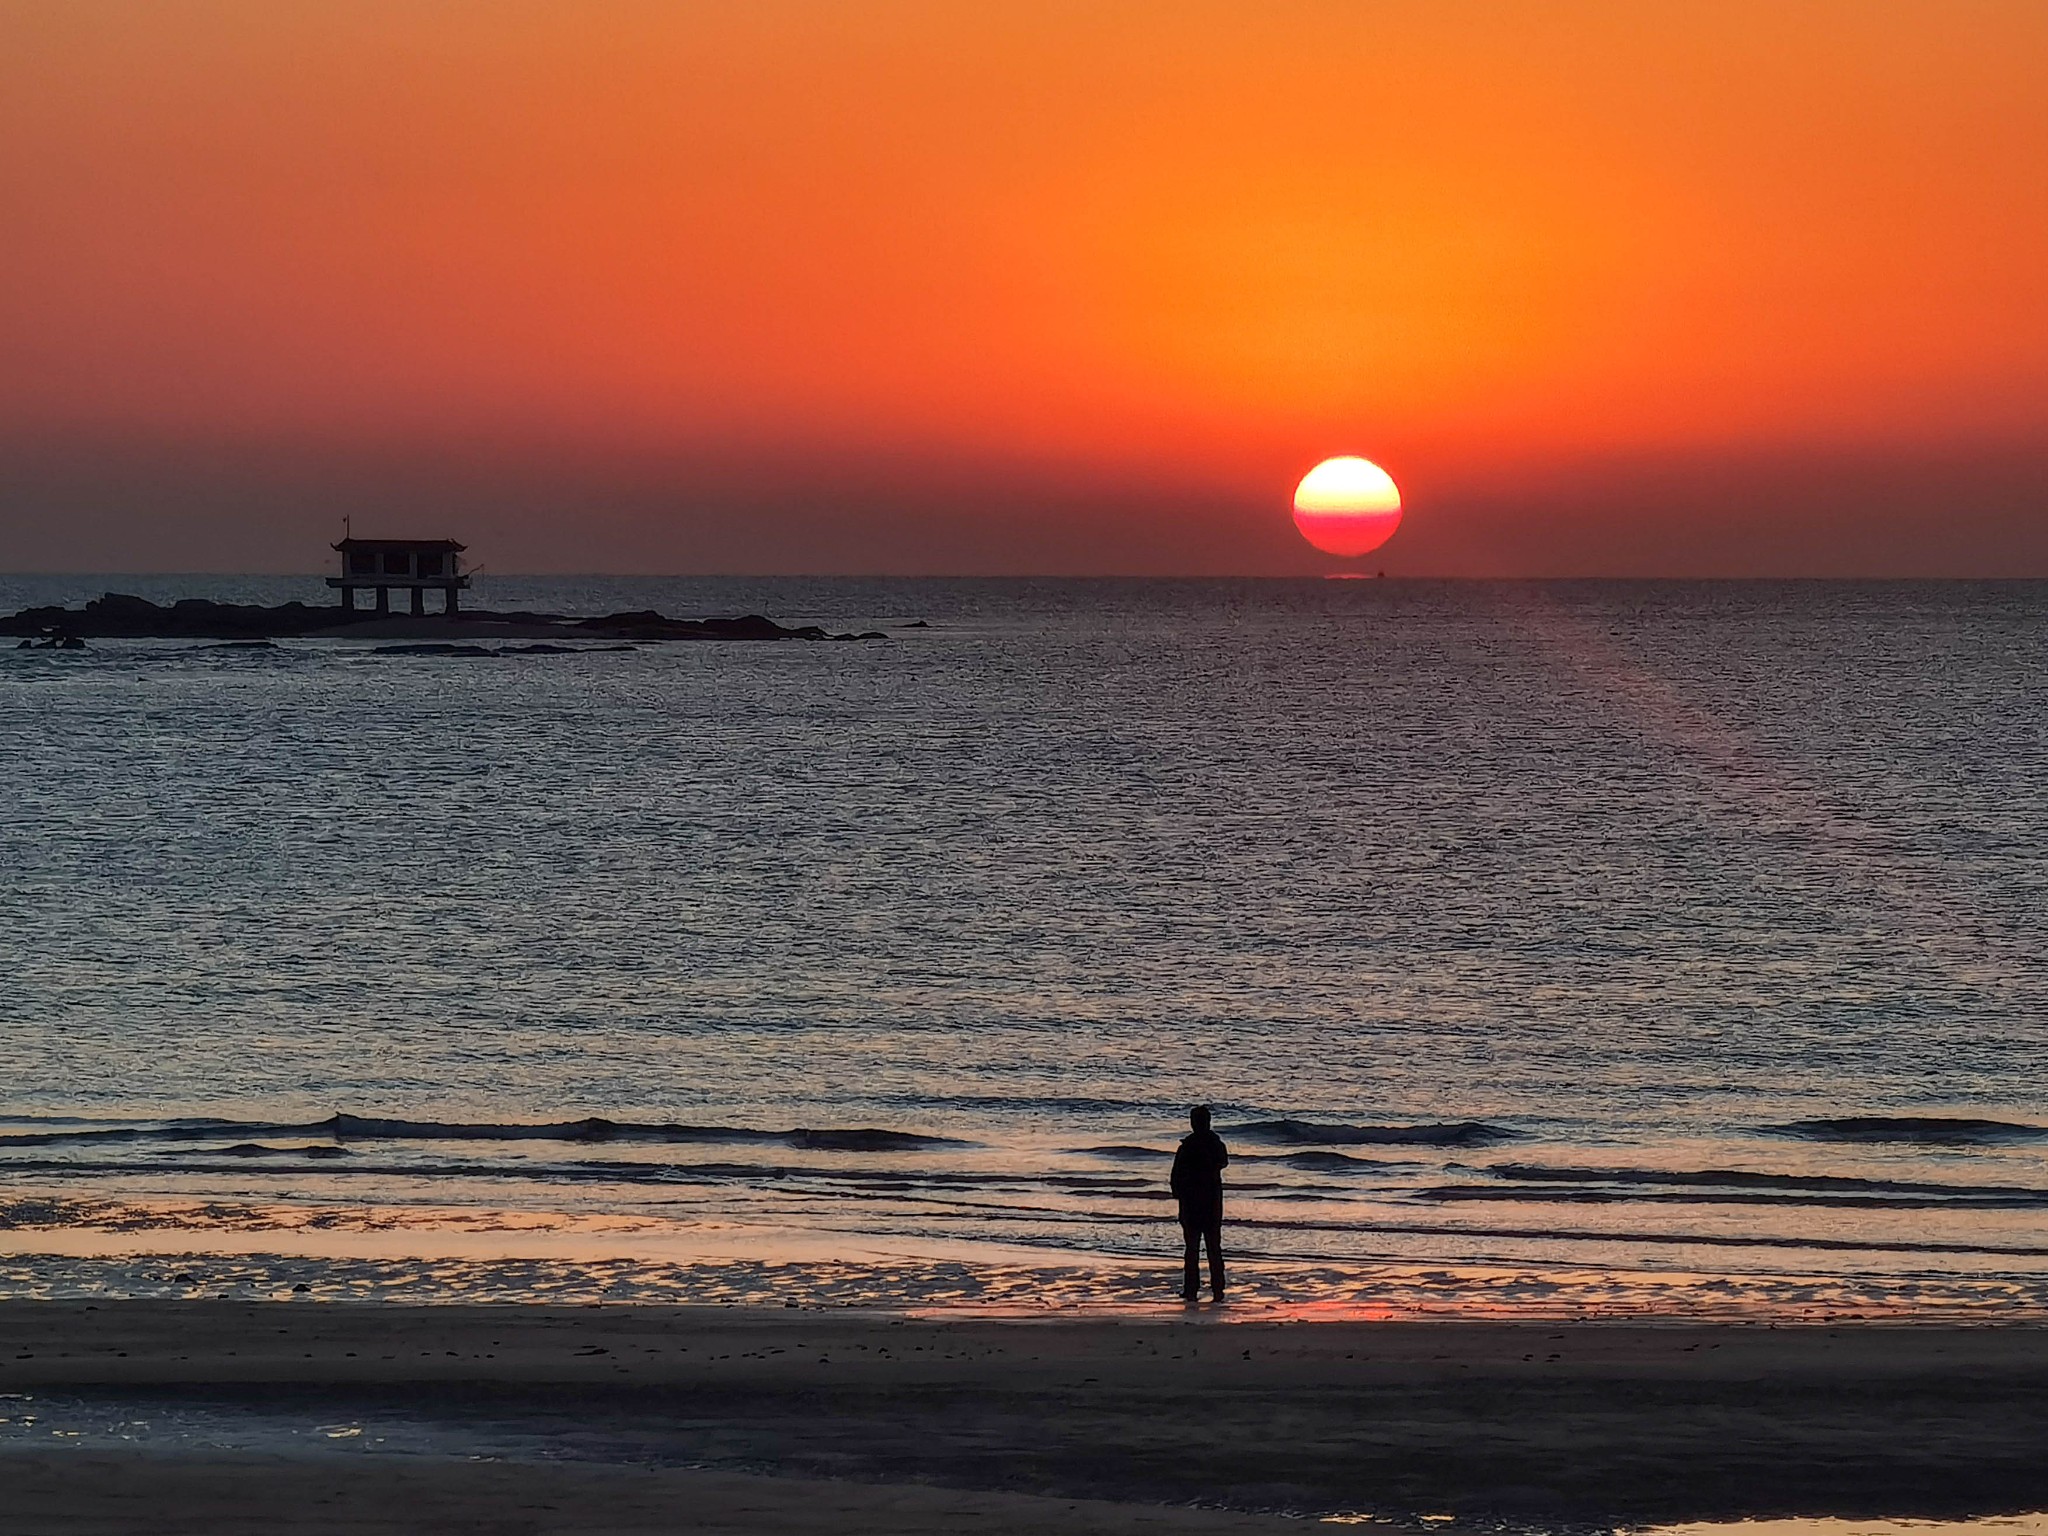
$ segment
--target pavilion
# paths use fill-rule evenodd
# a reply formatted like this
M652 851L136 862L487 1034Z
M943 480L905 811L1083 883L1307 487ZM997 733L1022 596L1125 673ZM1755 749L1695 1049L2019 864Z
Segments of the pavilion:
M327 578L327 586L340 589L342 610L354 613L356 591L372 587L376 594L375 611L381 615L390 612L389 595L391 588L411 591L411 610L414 615L426 614L425 595L429 589L443 592L445 613L451 617L459 613L459 591L470 586L470 578L461 573L458 556L467 546L453 540L401 540L357 538L350 536L331 546L341 554L342 575Z

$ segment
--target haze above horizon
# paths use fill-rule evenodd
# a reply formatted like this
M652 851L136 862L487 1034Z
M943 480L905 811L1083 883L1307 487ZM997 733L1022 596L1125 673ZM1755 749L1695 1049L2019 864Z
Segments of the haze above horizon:
M1044 4L992 10L924 0L752 0L746 5L540 0L504 5L177 0L143 6L0 1L0 569L309 570L350 512L359 532L454 534L500 570L1006 574L1306 574L1330 568L1294 531L1290 491L1321 458L1362 453L1394 473L1410 515L1373 564L1409 575L2048 575L2048 89L2048 9L2027 0L1487 4L1440 0Z

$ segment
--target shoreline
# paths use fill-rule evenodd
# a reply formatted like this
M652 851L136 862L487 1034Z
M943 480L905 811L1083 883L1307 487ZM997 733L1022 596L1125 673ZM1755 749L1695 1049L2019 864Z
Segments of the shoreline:
M1175 1319L939 1319L845 1309L188 1302L0 1302L0 1390L45 1418L0 1440L0 1457L32 1456L50 1477L132 1451L105 1438L124 1411L158 1424L202 1413L215 1452L291 1457L293 1435L343 1423L390 1452L637 1469L667 1478L695 1469L848 1480L848 1487L952 1489L975 1495L1315 1514L1358 1510L1398 1521L1443 1512L1463 1522L1645 1523L1790 1515L1950 1518L2048 1508L2048 1327L2030 1326L1425 1322ZM197 1443L153 1445L148 1466L202 1461ZM128 1474L101 1471L71 1488L87 1502ZM49 1447L70 1413L86 1432L59 1455Z
M664 1308L852 1309L963 1322L1010 1319L1171 1321L1183 1316L1178 1254L1085 1254L969 1240L897 1239L822 1230L763 1234L713 1228L667 1236L580 1225L553 1231L442 1233L429 1248L416 1232L223 1234L202 1250L176 1234L110 1231L29 1234L39 1250L0 1256L0 1294L38 1303L128 1304L295 1301L371 1306L642 1306ZM2017 1298L2006 1280L1906 1277L1887 1288L1881 1277L1681 1270L1619 1272L1589 1264L1520 1264L1474 1259L1352 1261L1341 1266L1269 1260L1234 1254L1230 1321L1748 1326L2045 1327L2048 1315L2032 1292Z
M290 1299L448 1306L592 1303L662 1306L849 1306L955 1317L1168 1318L1179 1314L1180 1234L1165 1203L1137 1210L1102 1243L1084 1245L1057 1223L1008 1231L920 1225L916 1206L884 1212L737 1202L721 1192L613 1190L597 1202L508 1203L489 1181L459 1182L380 1201L337 1188L262 1193L241 1170L179 1176L178 1186L101 1191L98 1180L23 1182L0 1205L8 1252L0 1255L0 1297L91 1302ZM1903 1268L1884 1244L1718 1243L1621 1234L1356 1220L1341 1247L1299 1253L1265 1244L1259 1219L1232 1223L1233 1315L1383 1322L1447 1318L1532 1323L1658 1319L1690 1323L2048 1325L2048 1280L1981 1255L1973 1265L1945 1255L1940 1268Z

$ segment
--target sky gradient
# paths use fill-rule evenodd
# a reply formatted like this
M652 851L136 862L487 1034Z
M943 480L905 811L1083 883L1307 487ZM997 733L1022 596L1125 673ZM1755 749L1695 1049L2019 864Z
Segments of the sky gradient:
M1325 455L1366 454L1401 481L1409 517L1375 563L1413 574L2048 574L2048 7L2035 0L1700 0L1700 4L1049 0L1002 8L938 0L332 0L0 0L0 569L313 570L347 511L360 531L460 536L499 571L1301 574L1330 568L1293 530L1292 486Z

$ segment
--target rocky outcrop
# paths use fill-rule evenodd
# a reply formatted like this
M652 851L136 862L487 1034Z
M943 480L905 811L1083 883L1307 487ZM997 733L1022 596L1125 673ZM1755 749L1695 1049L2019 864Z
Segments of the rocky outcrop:
M818 641L833 638L824 629L814 626L787 628L759 614L736 618L691 620L669 618L651 609L576 621L577 627L604 637L643 640L725 639L730 640L799 640Z
M458 645L466 635L543 640L637 642L712 640L766 641L882 640L882 634L834 635L817 626L786 627L760 614L731 618L679 619L649 609L594 618L574 618L550 613L471 610L452 618L436 615L421 619L397 614L290 603L268 607L190 598L165 606L134 595L109 593L76 609L54 606L30 608L0 619L0 635L42 639L179 638L247 643L314 634L348 638L352 629L363 628L363 638L389 638L392 627L418 627Z
M25 609L0 620L0 635L54 634L90 638L170 638L237 639L268 638L307 633L345 618L338 609L315 608L296 602L275 607L221 603L203 599L185 599L167 607L130 594L108 593L85 604L81 611L55 606Z

